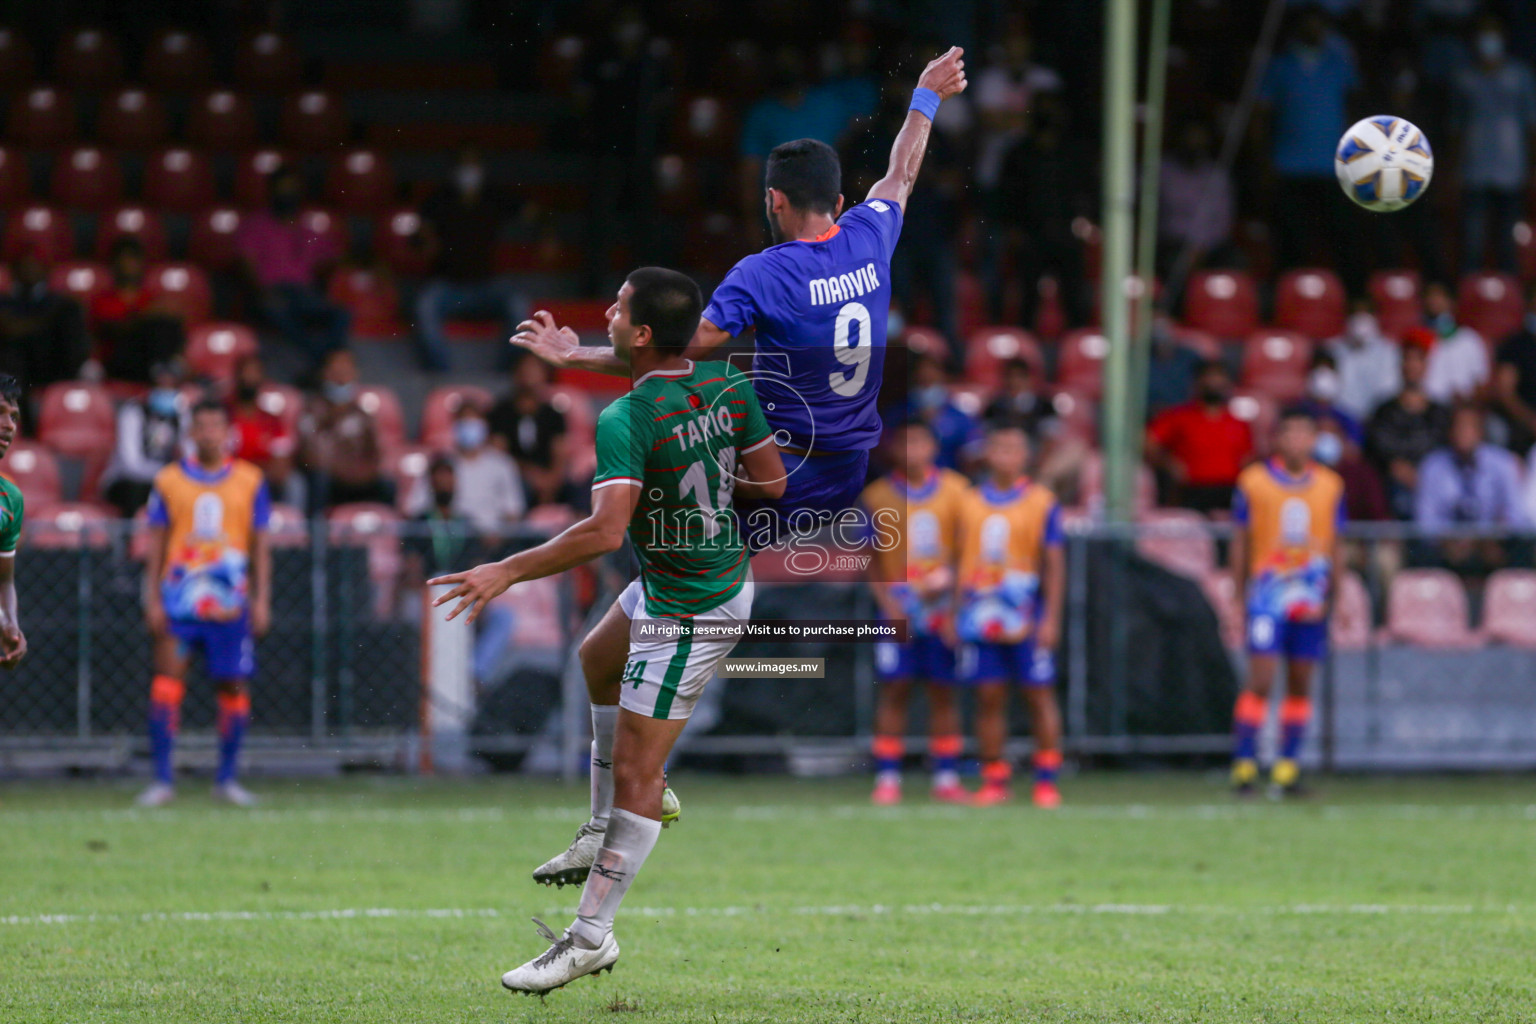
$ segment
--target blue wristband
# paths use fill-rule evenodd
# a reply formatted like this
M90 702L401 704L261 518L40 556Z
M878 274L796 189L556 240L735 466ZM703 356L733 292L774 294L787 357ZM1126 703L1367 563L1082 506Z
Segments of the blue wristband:
M922 87L914 89L909 109L918 111L926 116L930 121L934 120L942 98L933 90Z

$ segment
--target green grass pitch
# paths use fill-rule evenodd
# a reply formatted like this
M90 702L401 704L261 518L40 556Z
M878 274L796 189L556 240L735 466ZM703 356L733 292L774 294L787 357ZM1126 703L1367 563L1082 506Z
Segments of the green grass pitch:
M585 790L519 780L257 781L264 805L252 813L212 806L197 785L166 813L126 810L133 791L122 784L0 785L0 1022L305 1022L828 1021L1420 1022L1536 1021L1536 789L1528 779L1325 780L1321 798L1301 805L1233 805L1214 777L1100 775L1066 781L1067 806L1054 814L1017 806L978 810L930 805L914 777L906 806L871 809L863 780L811 781L674 776L685 818L663 836L617 921L622 954L614 974L581 980L543 1000L503 992L498 975L543 949L527 917L538 914L558 929L570 922L578 891L536 888L528 872L566 844L584 809Z

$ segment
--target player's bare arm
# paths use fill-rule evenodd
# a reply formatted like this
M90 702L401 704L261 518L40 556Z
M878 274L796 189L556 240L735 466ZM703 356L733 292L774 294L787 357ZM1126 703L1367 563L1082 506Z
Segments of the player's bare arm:
M778 447L774 444L765 444L755 450L740 454L736 474L736 481L733 492L736 497L775 500L781 498L787 486L787 478Z
M1229 557L1232 576L1234 581L1236 598L1241 604L1245 604L1249 580L1249 561L1247 552L1248 542L1247 527L1239 526L1234 532L1229 547Z
M923 162L932 125L931 117L918 109L912 109L908 113L902 128L894 141L886 175L873 185L866 199L883 199L896 202L904 211ZM919 78L918 88L936 94L939 100L947 99L964 91L967 84L964 68L963 51L959 46L953 48L929 63Z
M16 557L0 557L0 668L11 669L21 662L27 651L27 643L20 626L15 581Z
M572 328L558 326L549 312L540 310L519 325L518 333L511 338L512 343L527 350L553 366L627 377L631 375L630 364L617 354L613 346L583 346ZM731 340L731 335L706 319L701 320L687 351L687 358L706 359L713 351Z
M149 541L141 594L146 625L152 635L158 639L167 633L167 620L160 594L159 585L163 572L167 534L166 528L161 526L150 526Z
M487 603L517 583L557 574L617 550L623 545L626 531L639 500L640 487L625 484L595 489L593 513L541 545L515 554L501 561L483 564L465 572L448 574L429 580L428 585L453 585L453 589L434 600L434 608L456 599L458 603L446 618L451 621L468 608L468 622L474 623Z
M271 572L271 551L268 530L253 530L250 555L252 574L250 602L251 628L255 636L262 637L269 631L271 619L270 588Z
M1059 640L1063 609L1066 569L1065 548L1058 546L1046 546L1043 556L1043 586L1044 608L1036 638L1037 650L1049 651L1055 648Z

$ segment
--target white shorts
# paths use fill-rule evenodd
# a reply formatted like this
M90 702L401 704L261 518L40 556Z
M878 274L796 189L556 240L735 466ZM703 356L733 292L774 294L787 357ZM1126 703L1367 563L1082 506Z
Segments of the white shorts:
M723 661L734 648L740 638L698 639L693 634L695 627L744 624L750 620L754 589L753 581L749 577L738 594L725 603L690 620L650 615L646 610L642 581L634 580L621 595L618 603L631 622L629 652L621 683L620 707L651 718L677 720L689 718L700 695ZM645 624L676 624L682 627L669 636L649 636Z

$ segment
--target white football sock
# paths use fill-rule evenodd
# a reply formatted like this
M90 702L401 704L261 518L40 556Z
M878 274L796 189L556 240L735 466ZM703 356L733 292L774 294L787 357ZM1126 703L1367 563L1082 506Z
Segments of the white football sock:
M602 705L592 704L591 709L592 732L590 786L591 823L596 826L606 828L613 807L614 789L612 762L614 739L620 709L619 705Z
M657 841L661 830L660 822L617 808L612 810L603 846L597 854L578 906L578 915L570 930L578 945L588 949L598 948L611 930L616 913L629 888Z

